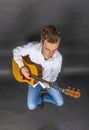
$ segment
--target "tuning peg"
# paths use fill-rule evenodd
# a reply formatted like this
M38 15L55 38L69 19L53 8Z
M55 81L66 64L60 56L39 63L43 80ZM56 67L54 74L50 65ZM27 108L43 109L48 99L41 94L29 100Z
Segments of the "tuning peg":
M78 92L81 90L77 89Z
M71 87L68 87L68 89L71 89Z
M74 90L75 90L75 88L71 89Z

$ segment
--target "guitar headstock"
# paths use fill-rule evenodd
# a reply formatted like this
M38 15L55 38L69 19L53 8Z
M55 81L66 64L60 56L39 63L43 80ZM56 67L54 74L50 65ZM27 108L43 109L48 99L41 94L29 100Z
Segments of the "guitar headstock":
M76 91L73 87L73 89L69 88L67 89L62 89L62 93L63 93L69 96L76 98L80 98L81 95L79 90Z

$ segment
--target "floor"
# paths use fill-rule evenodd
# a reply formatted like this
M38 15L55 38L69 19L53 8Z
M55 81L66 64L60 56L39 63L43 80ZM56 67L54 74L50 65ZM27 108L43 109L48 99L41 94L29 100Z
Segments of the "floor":
M60 84L62 87L66 87L71 86L71 87L76 89L80 89L81 95L82 96L78 99L73 98L63 94L64 100L64 105L60 107L58 107L52 104L46 103L44 109L42 109L42 110L37 107L37 109L33 110L34 111L28 109L26 104L27 94L27 85L24 83L20 83L16 81L13 77L14 76L8 75L10 76L2 77L0 80L0 130L51 130L88 130L89 128L89 75L77 75L73 76L69 75L63 76L57 80L61 81L60 82Z

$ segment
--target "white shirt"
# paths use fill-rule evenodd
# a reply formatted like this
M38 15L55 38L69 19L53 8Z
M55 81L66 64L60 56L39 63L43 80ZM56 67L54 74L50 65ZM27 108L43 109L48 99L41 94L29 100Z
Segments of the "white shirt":
M29 57L31 60L33 62L41 65L43 69L42 72L42 78L48 81L52 81L53 82L57 80L58 75L61 71L62 61L62 56L60 52L58 51L56 51L52 58L50 58L47 60L45 60L41 50L42 48L42 47L41 43L34 44L32 43L28 43L28 44L21 46L18 47L13 49L13 56L16 62L19 66L20 67L24 65L22 61L22 56L30 55L29 56Z

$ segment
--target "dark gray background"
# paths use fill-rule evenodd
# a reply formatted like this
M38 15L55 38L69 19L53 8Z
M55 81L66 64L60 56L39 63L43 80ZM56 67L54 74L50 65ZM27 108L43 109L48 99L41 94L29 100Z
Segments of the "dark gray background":
M89 94L88 96L89 90L89 32L89 0L49 0L51 1L45 0L0 0L0 130L30 130L28 129L37 130L50 130L48 129L55 130L80 130L89 129ZM68 97L64 95L64 102L65 100L64 106L59 108L51 104L46 104L44 109L42 111L38 108L34 111L29 111L26 106L27 90L27 85L19 83L15 80L12 74L12 70L11 66L12 58L13 57L12 52L13 48L28 42L33 41L40 41L40 33L43 26L48 24L52 24L56 25L61 28L62 35L62 39L61 44L59 49L63 56L63 62L62 71L58 79L60 83L64 87L70 86L80 89L82 94L80 99L76 100Z

